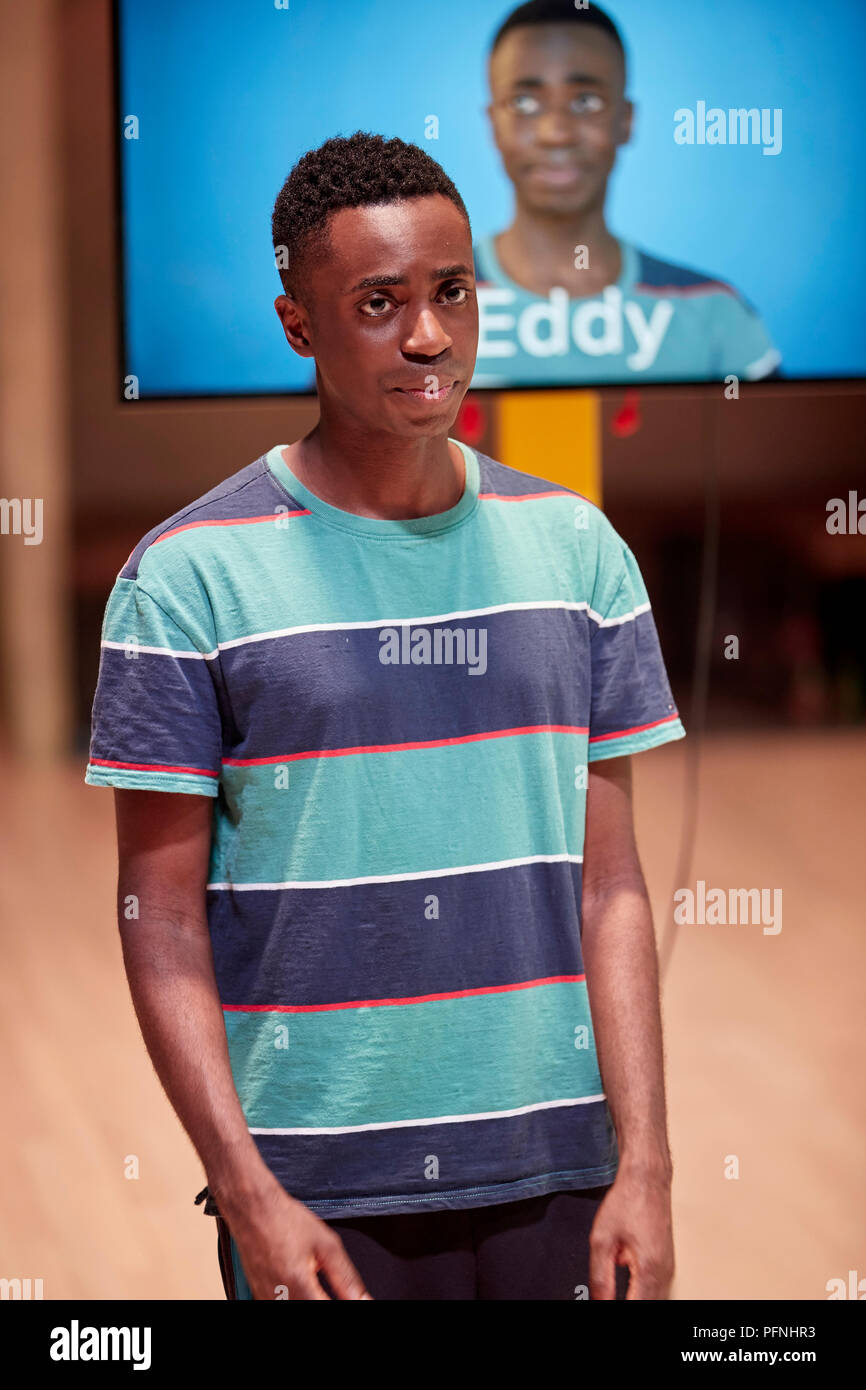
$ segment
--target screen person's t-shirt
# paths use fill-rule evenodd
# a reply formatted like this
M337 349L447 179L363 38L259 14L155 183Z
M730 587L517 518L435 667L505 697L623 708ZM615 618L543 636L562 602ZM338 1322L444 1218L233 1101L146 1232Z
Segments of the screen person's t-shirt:
M277 446L145 535L117 576L105 613L86 782L215 797L206 907L233 1076L250 1131L266 1164L291 1194L325 1217L470 1207L612 1182L618 1163L617 1142L599 1071L581 949L581 882L588 763L683 738L645 588L633 555L598 508L560 485L511 469L461 444L466 487L455 507L410 521L365 518L330 506L299 483Z
M537 296L510 279L499 264L493 236L480 239L474 247L476 286L479 308L479 346L472 387L610 383L639 385L644 382L718 380L734 375L748 381L779 374L780 356L755 309L728 283L648 255L629 242L619 241L623 261L618 281L593 296L570 298L565 288L553 287L547 297Z

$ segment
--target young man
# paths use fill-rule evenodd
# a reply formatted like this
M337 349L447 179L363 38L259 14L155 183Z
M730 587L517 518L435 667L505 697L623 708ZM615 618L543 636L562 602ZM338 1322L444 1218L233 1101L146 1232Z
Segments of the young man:
M780 358L755 310L728 283L656 258L610 233L605 216L607 186L619 148L630 140L633 106L626 98L626 60L622 40L611 18L595 4L577 10L573 0L530 0L512 12L498 29L489 53L490 115L493 137L515 191L515 218L504 232L481 239L474 249L482 328L474 386L722 379L729 373L750 380L778 374Z
M478 326L470 225L461 197L441 168L419 147L358 132L304 155L276 199L272 228L285 290L274 303L291 349L315 360L321 419L304 439L273 448L144 536L118 577L106 613L87 782L117 787L120 929L133 998L152 1060L207 1172L206 1210L219 1216L221 1266L229 1298L486 1298L665 1298L672 1273L670 1184L655 950L650 912L632 831L629 755L683 735L635 558L598 509L568 489L499 464L448 435L473 372Z

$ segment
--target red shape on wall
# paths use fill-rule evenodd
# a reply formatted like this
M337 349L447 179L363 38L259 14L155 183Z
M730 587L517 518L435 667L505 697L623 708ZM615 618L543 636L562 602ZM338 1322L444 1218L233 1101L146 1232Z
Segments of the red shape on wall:
M635 388L626 391L622 406L613 418L611 426L613 434L621 438L629 436L637 432L641 425L640 404L639 393Z
M478 444L484 436L487 428L486 410L475 398L464 398L455 423L455 429L457 433L468 445L473 446Z

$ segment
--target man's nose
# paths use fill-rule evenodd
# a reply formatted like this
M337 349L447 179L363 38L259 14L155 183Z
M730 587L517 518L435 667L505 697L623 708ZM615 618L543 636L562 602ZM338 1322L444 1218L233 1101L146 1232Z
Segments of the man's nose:
M560 108L550 108L538 116L535 125L535 137L537 142L554 147L576 147L580 142L580 123L572 113Z
M431 357L438 355L453 343L451 338L445 331L438 317L432 307L428 305L420 309L413 321L408 337L403 341L403 351L410 353L416 353Z

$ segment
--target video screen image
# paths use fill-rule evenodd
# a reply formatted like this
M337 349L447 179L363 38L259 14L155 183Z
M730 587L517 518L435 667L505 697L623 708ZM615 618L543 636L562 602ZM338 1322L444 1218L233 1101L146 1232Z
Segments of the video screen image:
M119 116L124 342L122 367L142 398L314 392L315 366L289 349L272 305L281 288L271 236L273 202L295 161L333 136L362 130L417 143L454 181L471 219L480 340L472 388L628 385L701 381L858 378L866 374L866 272L861 252L866 161L856 115L866 52L866 7L858 0L747 0L728 8L703 0L616 0L602 8L563 5L564 20L521 23L501 0L443 0L430 12L383 0L325 6L312 0L252 7L240 0L214 0L205 9L189 0L118 0Z

